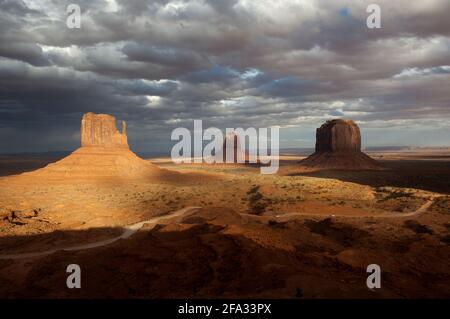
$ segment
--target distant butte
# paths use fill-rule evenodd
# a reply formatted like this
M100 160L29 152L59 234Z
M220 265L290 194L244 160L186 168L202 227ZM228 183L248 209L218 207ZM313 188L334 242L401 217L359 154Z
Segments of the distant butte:
M301 165L308 168L319 169L353 169L357 170L372 169L380 169L381 167L379 163L361 151L361 139L360 130L356 123L351 120L337 119L328 121L316 130L316 139L315 152L304 160L300 161Z
M222 147L222 157L223 163L249 163L249 155L247 151L245 151L244 145L242 145L240 137L235 133L230 133L225 136Z

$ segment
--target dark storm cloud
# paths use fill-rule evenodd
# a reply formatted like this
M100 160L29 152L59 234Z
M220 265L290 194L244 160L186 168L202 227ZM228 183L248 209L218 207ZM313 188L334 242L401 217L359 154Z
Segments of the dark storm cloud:
M377 1L382 9L382 29L366 28L366 7L372 1L319 1L288 0L281 2L266 0L210 0L138 0L134 1L118 0L0 0L0 134L4 137L0 144L0 151L63 149L77 147L80 116L87 111L110 113L129 122L131 144L143 149L151 148L148 135L159 145L167 144L171 129L178 126L190 126L193 119L204 119L206 124L221 127L252 126L313 127L329 117L351 117L365 127L404 126L447 130L450 114L450 98L446 84L450 79L450 33L449 4L448 0L406 1ZM66 6L71 3L79 4L82 10L81 29L66 28Z
M37 45L33 43L22 43L17 43L7 44L0 48L0 56L9 58L14 59L18 59L29 63L36 66L41 66L50 65L50 61L44 57L42 49Z
M133 42L128 44L123 47L123 51L131 61L138 61L177 67L183 68L184 67L189 67L193 68L202 66L203 60L207 61L207 57L201 57L194 51L190 51L181 49L177 49L169 47L165 48L161 48L155 47L150 44L144 45Z
M238 75L236 71L228 67L220 67L219 65L215 65L209 69L202 70L193 72L187 75L180 78L182 80L188 82L192 84L203 83L220 82L225 84L235 80Z
M1 7L3 13L7 13L13 15L17 17L22 17L28 14L36 13L36 11L34 10L29 9L22 1L8 0L1 0L0 3L0 9Z

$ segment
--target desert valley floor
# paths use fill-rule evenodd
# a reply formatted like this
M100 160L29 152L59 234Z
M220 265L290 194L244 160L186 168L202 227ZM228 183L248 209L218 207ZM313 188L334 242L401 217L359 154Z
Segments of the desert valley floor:
M67 179L20 175L12 175L44 166L50 159L1 156L0 161L0 255L0 297L7 298L81 298L102 297L125 298L184 298L199 297L222 298L240 297L283 298L351 298L450 297L450 151L377 152L369 155L381 162L385 169L376 171L355 171L347 170L305 171L298 168L299 155L286 154L281 157L280 169L277 175L261 175L258 167L251 165L176 165L163 158L149 160L157 166L182 173L165 178L101 178ZM382 269L382 289L369 290L366 286L366 266L377 263ZM82 289L67 289L67 264L79 264L83 270ZM119 238L128 226L143 221L149 221L127 238ZM78 246L104 242L117 237L115 241L87 249ZM25 255L48 251L40 255Z

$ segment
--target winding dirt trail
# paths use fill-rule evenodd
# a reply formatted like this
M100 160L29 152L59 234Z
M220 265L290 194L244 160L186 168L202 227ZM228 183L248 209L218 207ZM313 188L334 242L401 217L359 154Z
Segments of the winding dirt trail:
M124 231L121 235L113 238L86 244L82 245L59 248L38 252L6 255L0 255L0 260L12 260L30 258L45 256L59 251L76 251L83 250L105 246L113 243L121 239L126 239L130 237L143 227L146 224L156 224L161 221L176 217L180 217L201 207L186 207L168 215L160 216L122 227ZM415 211L408 213L402 213L384 214L368 216L356 216L334 215L334 217L353 218L392 218L409 217L425 213L437 197L433 197ZM277 218L283 218L297 216L324 216L326 215L315 214L293 213L289 213L275 216ZM250 215L248 214L240 214L243 215Z
M0 260L13 259L21 259L38 257L48 255L54 253L58 251L76 251L83 250L105 246L113 243L121 239L126 239L130 237L143 227L146 224L152 224L156 225L157 223L162 221L168 219L181 216L200 208L201 207L187 207L180 210L174 212L168 215L160 216L152 218L148 220L143 221L133 224L122 227L124 231L121 235L113 238L95 242L82 245L65 247L48 250L39 252L4 255L0 255Z
M434 196L423 204L417 210L407 213L388 213L369 215L362 215L358 216L354 215L346 215L332 214L334 215L326 214L319 214L297 213L289 213L273 216L276 218L283 218L297 216L309 216L313 217L322 216L330 216L334 217L354 219L367 218L396 218L409 217L419 215L426 212L430 206L434 203L435 199L440 196Z

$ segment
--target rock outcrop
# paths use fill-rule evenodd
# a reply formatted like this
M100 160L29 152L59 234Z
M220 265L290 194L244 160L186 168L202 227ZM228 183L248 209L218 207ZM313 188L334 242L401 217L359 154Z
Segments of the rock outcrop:
M361 151L361 137L359 128L352 120L332 120L328 121L316 130L316 141L315 152L357 152Z
M118 177L140 177L145 178L149 177L166 178L171 176L172 172L158 167L140 158L129 149L126 132L126 124L122 120L122 132L119 132L116 127L116 120L112 115L103 114L85 113L81 122L81 147L68 156L39 170L23 174L26 175L39 176L51 178L69 178L73 177L77 178Z
M224 141L222 147L222 153L223 159L222 159L224 163L249 163L249 156L248 152L244 151L244 148L239 137L236 133L230 133L225 136ZM228 155L228 160L227 158Z
M122 148L129 149L128 145L126 131L126 125L125 121L122 121L122 132L119 132L116 127L116 120L113 116L106 114L95 114L90 112L83 115L81 126L81 147L95 147L118 148Z
M316 138L315 153L300 162L302 166L315 169L380 169L380 164L376 161L361 151L361 137L359 127L351 120L336 119L328 121L316 130Z

